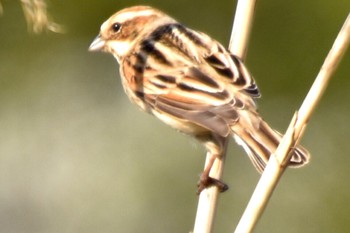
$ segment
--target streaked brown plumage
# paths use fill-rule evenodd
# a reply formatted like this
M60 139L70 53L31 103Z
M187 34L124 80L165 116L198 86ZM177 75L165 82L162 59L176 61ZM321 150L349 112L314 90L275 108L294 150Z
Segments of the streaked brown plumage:
M259 172L263 171L270 154L274 152L281 138L280 134L269 127L258 114L254 100L260 96L259 91L252 76L240 59L229 53L221 44L204 34L190 29L158 10L143 6L136 6L119 11L102 24L100 34L89 47L91 51L101 50L113 54L120 64L120 70L123 87L130 100L138 105L141 109L154 115L167 124L180 131L198 139L212 156L212 162L221 156L225 142L229 136L234 136L237 142L243 146L252 162ZM295 167L306 164L309 159L309 154L305 149L299 146L294 151L289 165ZM201 177L200 190L209 185L216 184L224 190L226 186L221 182L209 177L211 166L209 162Z

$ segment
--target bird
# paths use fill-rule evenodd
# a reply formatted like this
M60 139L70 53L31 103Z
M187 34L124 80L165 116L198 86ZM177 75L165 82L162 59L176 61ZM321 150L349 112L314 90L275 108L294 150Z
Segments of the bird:
M273 154L281 140L282 134L270 127L260 115L257 109L256 101L260 96L260 92L254 78L240 58L232 54L220 43L206 34L189 28L160 10L147 6L133 6L121 10L114 14L101 25L99 34L90 45L89 51L100 51L112 54L119 64L119 68L122 85L128 98L142 110L153 115L166 124L185 134L192 136L204 146L209 156L209 160L200 176L198 187L198 193L210 186L217 186L221 192L228 190L228 185L222 181L209 176L214 160L221 159L224 152L225 143L232 137L242 146L256 169L261 173L264 169L271 154ZM292 151L292 156L287 166L292 167L301 167L309 162L310 154L304 147L297 145Z

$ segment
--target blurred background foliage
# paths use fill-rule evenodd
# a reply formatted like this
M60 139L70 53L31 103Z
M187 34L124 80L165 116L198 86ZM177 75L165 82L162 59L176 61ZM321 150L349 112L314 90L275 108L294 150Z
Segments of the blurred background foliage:
M206 32L224 44L228 44L235 1L184 0L116 1L105 0L95 1L47 1L52 19L65 27L65 34L45 33L38 35L28 32L20 1L2 1L3 12L0 22L0 232L12 233L131 232L188 232L192 229L197 206L196 183L204 163L204 150L194 141L176 132L130 104L121 87L116 62L110 55L99 53L88 53L87 48L97 34L101 23L117 10L131 5L146 4L162 9L192 28ZM346 232L350 230L350 189L348 184L350 160L350 126L349 119L350 57L348 51L307 129L303 142L313 155L311 163L306 168L286 172L267 210L258 226L257 232ZM258 1L255 20L246 63L259 84L263 97L259 102L260 112L269 123L283 132L306 94L350 9L349 0L287 1ZM224 180L230 185L230 190L221 196L214 232L232 232L239 219L259 177L242 149L231 143L224 176Z

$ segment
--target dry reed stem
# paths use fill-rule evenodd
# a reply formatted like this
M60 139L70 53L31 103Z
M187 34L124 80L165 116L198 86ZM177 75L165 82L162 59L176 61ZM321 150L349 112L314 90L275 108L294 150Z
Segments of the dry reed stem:
M245 56L249 36L251 27L253 14L255 6L255 0L239 0L237 6L229 47L230 52L241 58L243 60ZM199 197L199 199L194 229L193 233L208 233L212 232L213 225L215 217L216 210L219 192L218 188L213 186L202 191ZM229 138L225 141L225 149L220 160L217 158L211 170L210 176L217 179L221 179L223 171L225 158L226 154L227 145ZM207 155L206 164L209 159L211 155L209 154Z
M290 152L300 139L310 118L321 98L330 80L342 58L350 42L350 14L349 14L333 45L322 66L320 71L298 112L296 112L282 140L275 153L271 157L266 167L239 223L234 233L247 233L252 232L266 207L269 200L279 180L282 175L291 156Z

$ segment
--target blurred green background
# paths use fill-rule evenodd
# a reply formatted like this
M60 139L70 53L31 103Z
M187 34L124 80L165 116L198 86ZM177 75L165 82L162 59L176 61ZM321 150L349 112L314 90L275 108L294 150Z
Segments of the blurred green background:
M3 1L4 13L0 18L0 232L17 233L136 232L189 232L193 227L197 204L196 183L204 163L204 150L193 140L176 132L130 104L121 87L116 62L109 54L90 53L86 50L99 31L100 24L114 12L127 6L145 4L160 8L192 28L206 32L224 44L228 44L235 1L189 1L185 0L169 1L106 1L54 1L48 1L50 13L56 21L66 27L66 34L44 33L36 36L28 32L19 1ZM349 184L350 148L349 102L350 98L350 55L348 51L307 129L303 143L312 153L312 161L306 168L286 172L255 232L348 232L350 228L350 188ZM258 1L255 20L246 63L255 77L264 96L259 102L260 112L269 123L283 132L306 94L350 9L349 0L287 1ZM224 177L231 190L221 195L214 232L232 232L239 219L259 177L243 150L231 142Z

